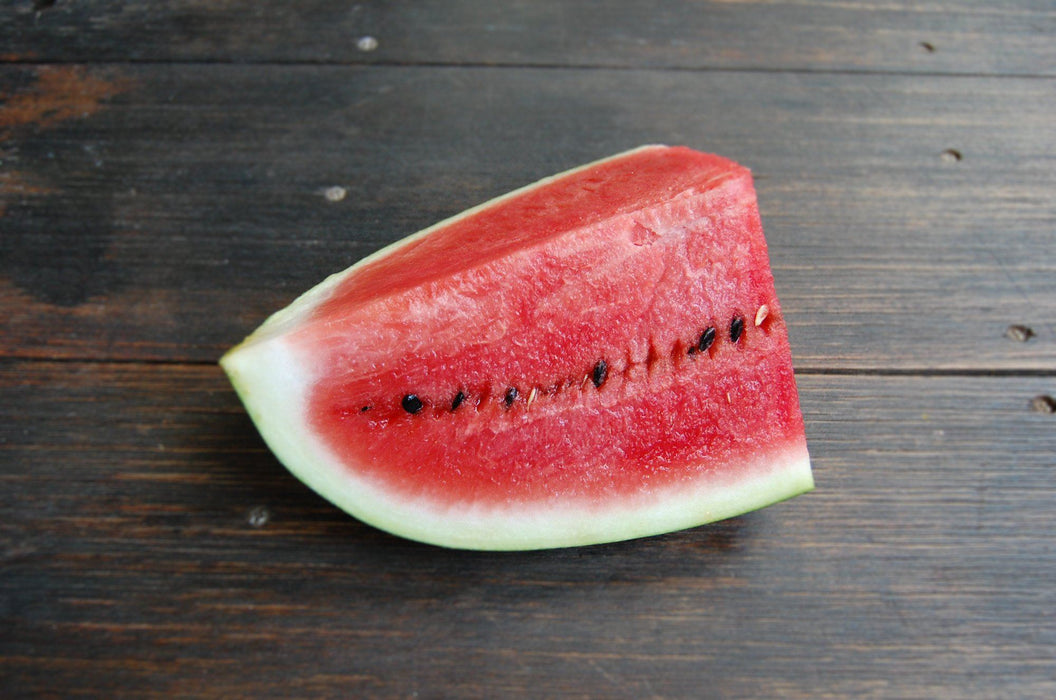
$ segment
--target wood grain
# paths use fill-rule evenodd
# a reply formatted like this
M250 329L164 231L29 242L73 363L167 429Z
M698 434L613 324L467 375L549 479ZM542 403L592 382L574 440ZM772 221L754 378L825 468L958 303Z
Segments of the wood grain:
M395 539L346 517L302 486L271 458L216 367L6 360L0 367L0 457L4 464L0 504L2 543L0 670L6 697L121 693L142 696L461 696L699 697L702 689L721 697L1050 697L1056 692L1054 590L1056 416L1029 410L1031 397L1056 391L1053 378L802 376L800 382L819 490L736 520L645 540L579 549L515 554L454 552Z
M837 0L779 0L637 3L626 0L595 2L378 1L353 3L316 1L291 3L280 0L217 0L207 3L185 0L161 3L127 3L114 0L81 0L74 2L15 1L13 11L0 21L0 42L7 59L76 62L160 61L534 65L673 68L692 69L713 68L1014 75L1056 75L1056 48L1052 39L1056 18L1051 2L1034 0L994 3L976 2L850 3Z
M0 21L0 697L171 697L1056 698L1056 479L1056 131L1056 12L1049 0L880 2L749 0L684 2L367 2L14 0ZM733 157L754 169L778 290L789 322L818 490L744 517L665 536L589 548L514 554L453 552L400 540L348 518L291 477L265 447L214 360L274 311L328 274L423 226L545 175L646 142L681 143Z
M495 68L164 66L65 67L65 83L83 90L85 109L64 119L18 121L7 106L0 108L3 179L1 183L0 354L27 357L213 361L270 314L322 279L382 246L458 211L554 172L647 142L682 143L737 159L754 169L777 283L790 324L796 361L801 368L1049 372L1056 366L1056 132L1050 129L1056 94L1050 79L499 69ZM57 103L45 87L56 67L0 67L0 82L16 104ZM1009 324L1024 324L1034 331L1027 343L1005 337ZM323 195L332 185L344 188L345 198L332 202Z

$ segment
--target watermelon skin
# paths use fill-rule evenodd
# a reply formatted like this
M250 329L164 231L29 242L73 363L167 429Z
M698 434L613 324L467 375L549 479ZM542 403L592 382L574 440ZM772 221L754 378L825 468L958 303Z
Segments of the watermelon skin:
M478 549L527 549L582 545L659 534L741 514L810 490L813 484L784 322L774 287L749 171L728 160L683 148L647 146L555 176L482 205L405 239L323 282L277 314L220 361L266 441L288 468L316 491L359 519L402 536L443 546ZM715 338L702 352L700 338L711 327Z

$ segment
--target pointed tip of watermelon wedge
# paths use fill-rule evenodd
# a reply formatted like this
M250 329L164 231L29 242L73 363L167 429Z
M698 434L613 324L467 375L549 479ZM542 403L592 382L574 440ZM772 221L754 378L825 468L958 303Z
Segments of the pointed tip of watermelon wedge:
M358 519L393 534L445 547L490 550L520 550L587 545L661 534L739 515L801 494L814 488L783 323L772 285L748 171L730 161L680 147L644 146L542 180L452 217L375 253L303 294L219 360L268 446L292 473L315 491ZM450 285L466 268L498 283L506 296L518 281L502 282L503 260L541 253L546 266L566 253L597 263L597 255L619 248L611 237L630 221L641 231L640 214L655 228L665 216L695 216L692 221L673 220L665 236L649 228L650 237L633 236L617 256L638 256L647 262L667 245L676 250L692 225L733 216L734 224L705 224L732 231L745 225L745 239L733 242L741 265L760 265L716 294L722 304L741 297L755 306L735 311L753 320L745 331L727 332L690 367L724 385L701 393L681 379L659 374L644 385L646 399L632 398L622 415L612 407L619 386L630 386L631 349L622 371L614 364L594 382L573 382L592 391L579 400L561 399L561 373L584 368L535 365L544 383L532 390L523 414L509 401L488 413L485 393L457 414L450 397L466 375L452 377L445 410L398 407L408 379L388 366L413 356L415 367L432 363L451 333L435 333L467 318L464 309L445 321L432 318L433 308L399 301L422 296L421 271L430 289ZM746 411L770 438L744 441L730 433L716 432L718 459L707 445L686 450L685 473L672 478L671 444L657 446L664 466L625 463L627 450L653 453L655 448L636 437L601 459L593 476L580 464L541 462L531 444L510 448L510 425L523 425L550 444L550 435L571 420L589 435L591 419L611 421L602 432L657 403L656 391L668 392L669 408L691 422L704 413ZM544 235L526 238L521 219L503 219L506 211L543 211L553 191L581 208L567 238L554 234L552 212ZM476 472L483 483L466 482L461 463L422 466L415 461L464 435L486 435L487 448L508 455L501 460L470 442L455 447L455 459L485 459ZM677 163L704 173L686 192L644 185L645 203L637 209L626 180L655 158L657 175L686 186ZM594 192L595 174L623 168L615 186L623 200L601 202L611 212L599 220L582 208L583 191ZM730 384L731 365L747 348L774 348L763 375L752 361L744 376L747 384ZM483 220L490 234L499 224L515 226L510 243L482 240L462 247L460 237ZM557 487L531 473L508 477L511 453L555 475ZM673 352L658 353L651 335L647 361L673 367L690 361L677 340ZM556 357L560 363L611 330L611 324L581 335ZM744 385L764 386L774 383L760 410L749 393L732 400ZM337 394L337 404L319 403L319 387L359 387L349 395ZM468 371L458 345L440 366ZM496 373L509 372L510 359L492 351ZM584 230L605 237L598 247L583 248ZM642 474L643 482L617 474L621 463ZM734 273L706 262L704 277ZM486 338L469 339L474 351L492 341L490 326ZM417 350L423 339L417 327L432 327L425 351ZM563 323L572 310L558 310L549 327ZM473 262L459 269L456 258L466 249ZM452 299L474 299L474 292L456 288ZM418 378L430 382L445 371L439 368ZM357 362L378 375L360 378ZM568 481L570 472L583 473L586 482ZM395 407L372 405L394 395ZM527 327L519 333L540 337L542 331ZM700 205L719 207L701 218ZM587 283L594 294L607 282ZM590 404L591 396L605 397L606 404ZM461 484L449 493L443 490L448 482ZM501 313L508 301L488 307ZM654 414L649 420L664 422L666 414ZM588 356L587 376L597 359ZM601 386L607 373L613 388ZM426 263L442 259L447 268ZM605 304L623 303L621 294ZM695 436L711 434L697 426Z

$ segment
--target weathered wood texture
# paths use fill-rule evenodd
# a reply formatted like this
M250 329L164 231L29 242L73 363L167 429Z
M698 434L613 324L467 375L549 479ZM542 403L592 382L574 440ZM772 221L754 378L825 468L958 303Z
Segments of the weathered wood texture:
M1053 370L1056 366L1056 174L1056 82L1049 79L980 78L413 67L252 67L205 66L0 67L0 84L10 97L0 111L2 266L0 273L0 352L8 356L212 361L266 317L323 278L388 243L469 206L546 175L644 142L684 143L730 156L754 168L779 292L790 320L797 364L806 369ZM1018 322L1036 333L1027 343L1006 339L1005 328ZM342 201L328 201L323 192L337 184L348 192Z
M663 3L367 2L14 0L0 21L0 697L769 697L1056 698L1056 413L1056 108L1056 11L1050 1L853 3L829 0ZM327 275L414 230L534 179L645 142L682 143L730 156L754 168L778 289L789 319L818 491L728 522L647 540L554 552L488 554L447 551L396 539L348 518L297 482L271 457L214 361L272 312Z
M922 72L987 74L1056 75L1056 10L1048 0L945 2L938 1L874 3L831 0L708 2L538 2L440 1L362 2L259 0L179 0L163 3L98 0L60 1L16 0L0 24L0 44L7 60L120 61L357 62L705 68Z
M640 541L572 550L519 554L449 552L392 538L342 515L296 481L269 455L217 367L6 360L0 368L0 449L5 465L0 493L1 599L0 674L7 697L87 694L239 696L686 697L856 697L1041 698L1056 695L1055 518L1056 416L1029 411L1031 397L1056 390L1055 378L803 377L800 382L820 489L793 501L724 523Z

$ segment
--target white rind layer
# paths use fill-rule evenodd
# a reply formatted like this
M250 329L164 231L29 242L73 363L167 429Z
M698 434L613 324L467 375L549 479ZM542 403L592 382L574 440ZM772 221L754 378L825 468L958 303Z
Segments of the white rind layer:
M354 464L343 463L306 424L306 403L311 379L281 337L249 346L224 358L223 365L267 444L288 469L316 492L364 522L402 537L447 547L488 550L521 550L575 546L624 540L684 529L745 513L813 489L813 481L805 441L757 456L753 463L736 466L736 473L752 475L724 481L706 477L644 495L617 498L600 505L582 502L530 504L518 506L466 506L438 507L435 503L391 492L356 473Z

